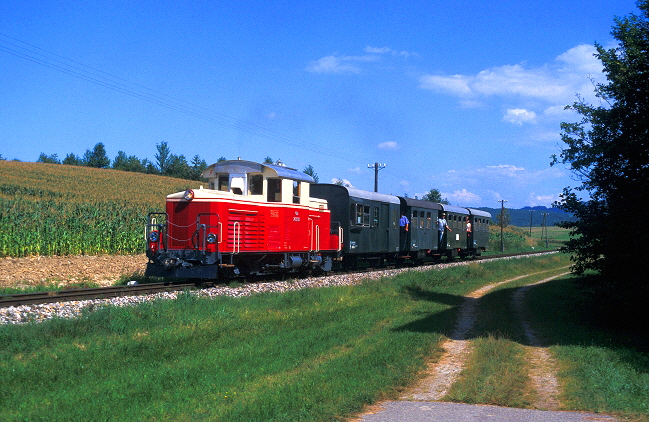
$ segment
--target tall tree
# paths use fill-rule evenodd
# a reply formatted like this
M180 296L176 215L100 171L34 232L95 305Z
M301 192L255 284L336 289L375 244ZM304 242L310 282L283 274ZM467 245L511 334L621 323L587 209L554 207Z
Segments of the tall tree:
M77 166L81 166L85 165L82 158L81 158L77 156L73 153L68 153L62 162L62 164L69 165Z
M110 164L110 160L107 156L104 144L100 142L95 145L92 151L86 150L83 160L87 166L91 167L100 168L107 168Z
M189 169L189 179L194 180L201 180L203 172L207 167L206 161L201 159L197 154L191 159L191 166Z
M552 164L567 163L580 181L582 186L565 188L559 206L566 211L572 212L579 218L576 222L562 224L574 234L564 250L573 253L576 273L591 269L599 271L610 293L628 292L632 297L644 297L649 291L646 279L649 268L649 259L639 259L638 252L646 250L646 238L644 226L649 219L647 195L649 190L649 93L649 0L637 1L641 14L616 19L611 33L620 44L608 50L596 43L596 56L602 63L608 82L596 85L596 94L601 100L597 106L587 104L581 100L568 107L582 116L578 123L561 123L562 139L565 145L559 156L554 156Z
M157 163L157 168L160 174L167 174L167 169L171 163L171 152L167 142L164 141L159 144L155 144L158 152L155 156Z
M308 165L308 166L304 168L303 173L304 173L310 176L314 179L315 183L319 183L319 177L315 171L312 165Z
M40 153L39 157L37 161L37 162L55 164L59 164L61 163L59 159L58 158L57 154L53 154L49 156L44 153Z
M435 189L430 189L422 198L422 200L445 204L449 204L449 202L446 198L442 198L441 192L439 190Z

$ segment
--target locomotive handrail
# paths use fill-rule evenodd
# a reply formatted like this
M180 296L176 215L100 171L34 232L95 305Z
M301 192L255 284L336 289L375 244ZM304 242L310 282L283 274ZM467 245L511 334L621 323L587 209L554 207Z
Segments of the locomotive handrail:
M168 234L166 228L169 223L168 214L165 212L149 212L148 215L148 223L145 227L145 238L148 243L149 241L149 235L152 231L151 228L156 228L161 235L155 243L159 245L161 244L163 249L166 251L167 249L167 240ZM165 223L157 223L156 215L165 216Z
M207 249L207 234L209 228L220 228L221 224L220 219L220 215L217 213L198 213L196 220L196 233L198 233L200 238L198 239L201 244L197 246L204 254ZM211 216L217 218L217 225L201 223L201 218L206 216ZM217 243L216 241L217 248L216 252L218 252L218 243L220 243L220 239L221 237L219 232ZM202 236L200 235L202 230Z
M238 222L234 222L233 227L233 254L240 253L240 248L241 228L241 224Z

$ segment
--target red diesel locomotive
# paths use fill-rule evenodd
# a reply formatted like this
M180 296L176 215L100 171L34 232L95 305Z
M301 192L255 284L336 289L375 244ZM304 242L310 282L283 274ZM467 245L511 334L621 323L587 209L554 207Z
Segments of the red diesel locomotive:
M315 182L310 176L281 165L269 165L240 160L216 162L202 173L209 183L208 187L167 195L165 213L150 213L146 230L148 264L144 275L164 277L211 279L269 272L320 270L330 271L333 259L341 248L339 232L331 233L331 221L327 201L310 197L310 184Z

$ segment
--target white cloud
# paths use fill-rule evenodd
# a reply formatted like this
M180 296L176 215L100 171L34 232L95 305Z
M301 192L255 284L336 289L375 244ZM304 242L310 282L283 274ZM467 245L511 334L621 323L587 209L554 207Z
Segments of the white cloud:
M386 150L395 150L399 148L399 144L398 146L397 142L391 141L387 141L389 142L385 142L378 144L377 148L379 149Z
M451 94L462 96L469 95L473 93L470 86L471 78L466 76L458 75L449 76L425 75L420 78L420 87L424 89L445 91Z
M559 194L542 195L538 195L533 192L528 196L528 206L544 206L549 207L556 201L560 201L561 198Z
M449 76L428 74L420 77L420 88L425 89L444 92L457 96L462 100L491 97L497 96L521 100L541 100L552 105L560 104L564 105L574 102L576 93L589 98L593 91L592 83L589 78L594 78L595 82L604 82L601 63L593 55L596 51L592 45L579 45L561 54L552 62L541 66L533 67L528 66L524 63L518 64L497 66L483 70L474 75L462 75L458 74Z
M343 186L350 187L354 187L349 180L345 179L332 178L330 182L331 184L335 184L339 181L342 181Z
M357 74L361 71L360 67L350 62L350 60L339 56L330 55L319 59L319 60L310 62L306 69L308 72L323 74L330 74L353 73Z
M390 54L394 56L399 56L403 57L408 58L412 56L418 56L418 54L416 53L405 51L404 50L400 51L394 50L389 47L375 47L367 46L364 51L367 53L376 54Z
M503 117L503 121L505 121L514 124L521 125L524 123L536 123L536 113L525 109L515 108L517 109L508 109L506 113Z
M361 168L359 167L354 167L356 168L352 168L348 170L349 172L357 174L361 174L362 172Z
M478 195L474 193L470 192L465 189L457 190L452 193L441 193L442 197L448 199L452 204L467 205L476 204L481 202L482 198Z

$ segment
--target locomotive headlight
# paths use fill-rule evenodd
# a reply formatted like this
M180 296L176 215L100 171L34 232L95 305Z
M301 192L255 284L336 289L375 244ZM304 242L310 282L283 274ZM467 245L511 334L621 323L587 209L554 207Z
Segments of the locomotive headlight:
M211 244L216 243L217 239L217 238L216 234L212 233L209 233L206 238L207 242Z
M157 231L153 231L149 233L149 242L154 243L158 242L159 238L159 232Z
M184 192L183 199L187 201L192 201L190 200L194 199L194 194L193 190L189 189Z

